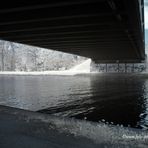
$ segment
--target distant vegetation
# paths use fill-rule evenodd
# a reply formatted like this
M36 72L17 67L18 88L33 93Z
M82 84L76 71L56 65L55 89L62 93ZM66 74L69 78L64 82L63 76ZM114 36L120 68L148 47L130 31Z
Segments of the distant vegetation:
M84 57L82 57L75 55L65 53L52 50L49 50L41 48L14 43L0 40L0 71L41 71L60 70L64 70L69 69L74 66L87 59Z

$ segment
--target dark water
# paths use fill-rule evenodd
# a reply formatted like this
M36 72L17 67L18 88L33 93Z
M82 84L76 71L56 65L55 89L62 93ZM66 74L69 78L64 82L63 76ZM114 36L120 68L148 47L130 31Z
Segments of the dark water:
M122 74L95 74L97 75L73 76L0 76L0 104L20 108L52 114L59 116L74 117L79 119L83 119L98 122L100 121L127 126L135 127L144 129L148 129L148 76L130 74L132 75Z

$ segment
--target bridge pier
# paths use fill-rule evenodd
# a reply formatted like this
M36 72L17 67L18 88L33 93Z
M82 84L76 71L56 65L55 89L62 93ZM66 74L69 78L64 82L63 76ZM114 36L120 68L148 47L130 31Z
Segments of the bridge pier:
M134 72L134 64L133 62L132 69L133 74Z
M108 66L107 68L107 62L106 65L106 73L108 70L107 71Z
M127 73L127 64L125 62L125 73Z

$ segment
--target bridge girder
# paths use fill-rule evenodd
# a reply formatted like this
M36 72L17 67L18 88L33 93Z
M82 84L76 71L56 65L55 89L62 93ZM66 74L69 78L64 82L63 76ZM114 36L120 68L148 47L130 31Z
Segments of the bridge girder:
M96 61L140 61L145 59L144 26L144 4L143 0L75 0L48 0L43 3L42 1L25 1L23 4L22 1L10 1L7 3L0 6L0 39L46 48L75 54L92 58Z

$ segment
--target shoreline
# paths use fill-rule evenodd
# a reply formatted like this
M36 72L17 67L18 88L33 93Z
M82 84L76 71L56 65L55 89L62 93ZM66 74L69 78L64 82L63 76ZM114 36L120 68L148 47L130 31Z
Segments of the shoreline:
M101 123L92 122L80 120L54 116L46 114L34 112L16 108L5 106L0 105L0 115L1 119L0 130L1 130L0 135L1 138L0 147L6 147L4 148L11 147L19 148L34 147L38 148L41 147L53 147L56 145L57 148L71 147L72 148L76 147L80 148L84 147L88 148L95 147L93 148L102 147L110 147L111 144L113 148L114 147L141 147L146 148L148 143L148 131L143 131L143 130L125 127L121 127L110 125L108 125Z
M68 76L69 74L71 76L79 74L90 74L90 72L86 71L72 71L67 70L63 71L48 71L34 72L25 72L23 71L19 72L21 71L17 72L9 72L11 71L0 72L0 75L18 75L22 76L20 75L24 76L27 75L25 76L32 75L30 76L43 75L62 75L60 76L64 75Z
M77 75L81 74L79 75L84 74L130 74L128 75L134 74L147 75L148 73L148 72L138 72L132 73L128 72L130 73L126 72L128 73L121 72L117 73L119 72L96 72L80 71L74 71L66 70L64 71L35 71L37 72L33 71L32 72L18 71L6 71L0 72L0 75Z

